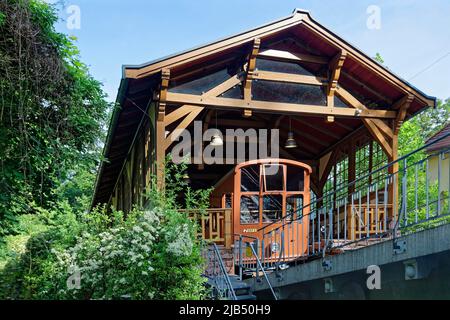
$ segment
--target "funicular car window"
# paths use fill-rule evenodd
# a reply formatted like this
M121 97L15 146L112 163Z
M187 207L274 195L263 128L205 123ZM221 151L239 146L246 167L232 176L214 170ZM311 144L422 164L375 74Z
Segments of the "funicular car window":
M288 166L287 169L287 191L303 191L304 189L304 169L300 167L296 166Z
M284 167L283 165L275 164L265 164L267 165L263 165L263 174L265 189L264 191L283 191L284 189Z
M297 220L297 222L302 223L303 209L304 204L303 203L303 196L301 195L293 195L295 196L291 196L286 199L286 216L289 216L288 220L292 221L293 220Z
M241 191L244 192L259 192L260 188L260 166L258 165L250 165L252 166L245 167L241 169Z
M264 224L265 223L271 223L276 221L282 218L283 206L283 199L282 195L264 195L263 198L263 208L262 215Z
M242 196L240 202L240 220L241 224L254 224L259 223L259 198L258 194L253 196Z

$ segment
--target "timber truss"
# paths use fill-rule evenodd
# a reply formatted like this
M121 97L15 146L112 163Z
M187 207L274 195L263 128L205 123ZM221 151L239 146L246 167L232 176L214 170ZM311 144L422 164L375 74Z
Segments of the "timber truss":
M373 109L368 107L338 83L347 55L347 51L343 50L330 61L326 57L304 54L292 54L288 52L275 50L267 50L260 53L261 40L257 38L254 42L242 71L210 90L200 95L170 92L169 88L170 76L170 69L162 69L162 73L158 105L157 126L160 132L164 132L169 125L181 120L175 130L164 136L163 143L159 143L159 152L161 156L180 135L182 130L187 128L205 108L210 109L216 109L241 112L244 117L250 118L253 112L297 116L319 116L330 122L334 122L336 117L347 117L361 119L373 137L381 146L390 160L395 158L398 131L414 98L413 94L407 94L388 109ZM327 105L323 106L305 104L285 103L274 101L260 101L252 99L252 83L255 79L283 83L290 83L322 87L327 96ZM256 59L259 57L296 63L300 61L323 65L328 68L329 78L308 75L303 75L256 70ZM241 84L243 88L243 99L228 98L220 97L223 93ZM349 108L335 107L334 96L338 97L347 104ZM165 106L169 104L179 106L179 107L167 115Z

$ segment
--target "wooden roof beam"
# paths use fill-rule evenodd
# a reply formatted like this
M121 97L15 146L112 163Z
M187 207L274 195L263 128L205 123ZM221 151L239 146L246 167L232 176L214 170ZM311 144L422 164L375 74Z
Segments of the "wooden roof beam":
M270 113L287 114L299 114L321 116L333 116L342 117L367 118L394 119L397 115L395 111L368 109L358 112L349 108L332 108L324 106L301 104L286 103L262 101L257 101L253 100L249 102L244 100L228 98L203 96L197 95L167 92L167 102L175 104L185 104L201 106L207 106L211 108L215 108L227 110L242 110L249 109L255 111Z
M254 79L272 81L289 83L293 83L311 85L316 85L320 86L325 85L328 83L326 78L307 75L301 75L284 73L265 71L259 70L254 73L253 78Z

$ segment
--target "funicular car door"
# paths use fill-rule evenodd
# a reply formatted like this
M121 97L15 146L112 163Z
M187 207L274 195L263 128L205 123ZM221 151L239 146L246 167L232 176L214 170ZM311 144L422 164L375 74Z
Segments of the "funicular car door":
M258 239L258 254L260 258L264 255L265 261L275 260L281 255L287 259L303 255L307 249L307 237L309 222L308 210L303 207L305 203L309 203L309 176L311 172L311 168L299 162L277 159L257 160L244 163L236 167L234 183L234 233L243 236L245 241L251 241L251 239ZM252 259L252 254L246 250L247 259Z

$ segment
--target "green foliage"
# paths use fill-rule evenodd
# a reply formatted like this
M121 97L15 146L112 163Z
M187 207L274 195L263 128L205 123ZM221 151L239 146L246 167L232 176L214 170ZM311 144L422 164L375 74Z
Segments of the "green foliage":
M3 12L0 11L0 27L1 27L5 20L6 16Z
M374 58L373 59L383 65L384 64L384 60L381 55L381 54L377 52Z
M100 146L104 136L103 127L108 115L108 107L100 83L90 76L87 68L79 59L79 53L71 38L55 31L54 27L57 17L54 7L41 0L6 0L0 2L0 147L2 151L0 158L0 236L17 233L18 215L33 213L36 206L48 209L53 203L68 195L71 205L86 206L86 197L92 190L94 176L93 170L97 165L100 154ZM61 197L61 188L65 189Z
M201 299L205 296L204 280L201 275L204 267L201 255L201 245L195 237L196 225L188 219L187 215L179 212L180 205L174 198L182 180L184 166L178 167L172 164L166 174L167 185L164 193L153 190L150 196L151 205L149 210L134 210L127 215L126 220L121 212L107 212L106 208L96 208L92 212L84 214L75 211L68 201L60 201L50 210L37 208L34 216L45 229L32 234L21 253L6 265L0 279L0 298L7 299L120 299L124 298L135 299ZM191 193L188 203L201 203L208 192ZM79 287L71 285L71 279L79 274Z
M427 140L449 123L450 119L450 99L448 99L444 102L439 100L435 109L428 109L403 124L399 134L399 155L403 156L423 146ZM421 151L408 159L409 164L417 162L419 160L424 158L425 150Z

